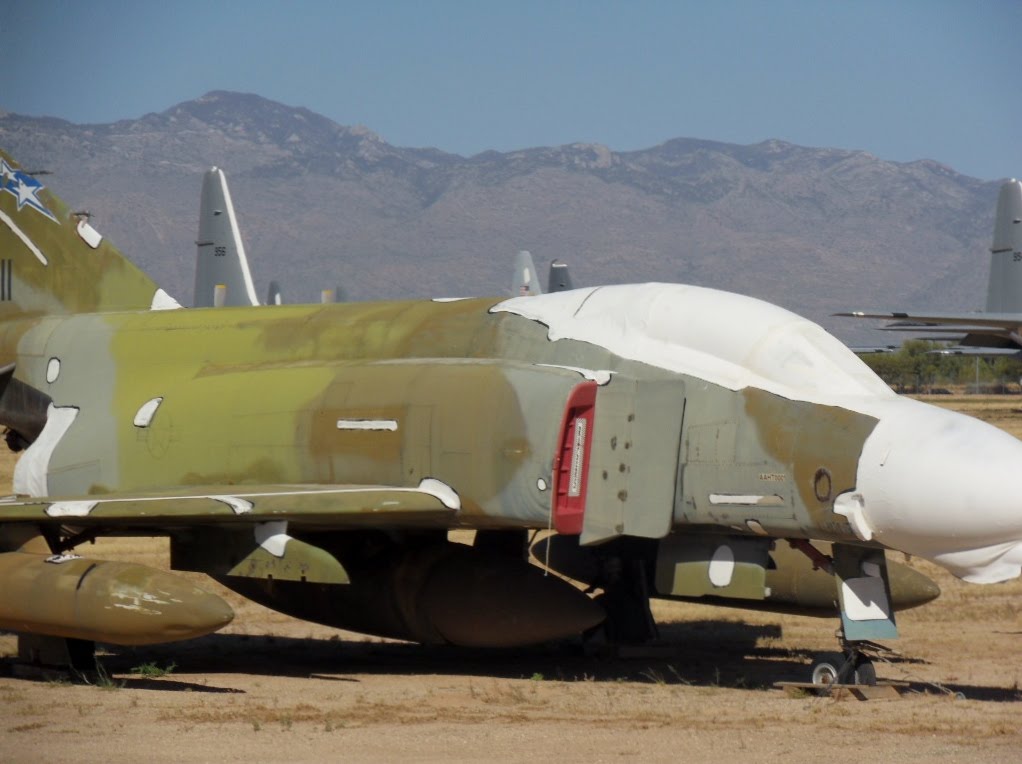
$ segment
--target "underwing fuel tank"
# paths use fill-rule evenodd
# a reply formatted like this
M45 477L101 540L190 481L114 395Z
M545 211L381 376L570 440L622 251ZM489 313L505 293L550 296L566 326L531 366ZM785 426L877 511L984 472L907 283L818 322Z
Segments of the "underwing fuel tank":
M578 589L554 576L549 576L520 558L486 553L461 544L443 543L423 546L399 547L360 562L342 554L352 582L346 585L322 585L300 582L230 577L217 577L223 584L273 609L307 620L359 632L432 644L450 644L464 647L495 648L516 647L572 638L601 623L606 615L602 607Z
M701 591L697 596L674 595L658 589L655 581L651 583L650 595L657 598L816 617L833 617L840 614L834 577L823 570L815 568L807 556L782 542L769 553L774 565L765 571L764 586L758 596L750 596L749 592L736 593L723 589L715 593L713 585L706 580L701 587L697 582L687 581L685 589ZM533 558L559 574L591 586L600 586L608 560L608 552L578 545L576 536L553 535L539 540L530 548ZM900 611L920 606L936 599L940 594L940 587L926 575L904 564L887 561L893 610ZM687 576L705 578L709 566L697 564L693 556L693 563L687 569ZM824 554L830 553L830 544L816 543L817 548Z
M182 577L136 564L86 559L72 555L47 556L23 552L0 553L0 581L4 582L0 596L0 629L24 633L87 640L120 645L144 645L199 637L222 628L233 619L233 610L221 598L193 585Z

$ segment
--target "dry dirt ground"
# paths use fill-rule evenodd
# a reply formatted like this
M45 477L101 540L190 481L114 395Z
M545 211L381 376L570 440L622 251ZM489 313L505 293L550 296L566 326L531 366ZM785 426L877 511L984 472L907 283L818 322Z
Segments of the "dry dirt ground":
M663 646L629 658L585 654L577 645L501 653L429 648L368 638L287 618L224 593L236 610L236 620L220 633L200 640L141 649L109 649L101 658L111 679L103 687L0 676L0 762L42 761L113 762L400 760L620 761L625 760L907 762L1022 761L1022 693L1019 688L1020 582L984 587L962 584L931 565L912 562L938 580L945 593L935 604L899 615L901 658L877 667L881 678L909 680L912 690L899 700L862 702L788 695L771 687L775 680L801 680L815 653L833 649L836 622L671 603L655 606ZM965 410L1022 436L1022 398L935 398L931 401ZM166 544L157 540L108 540L80 553L166 566ZM14 654L15 637L0 634L0 656ZM140 675L139 668L173 668L161 678Z

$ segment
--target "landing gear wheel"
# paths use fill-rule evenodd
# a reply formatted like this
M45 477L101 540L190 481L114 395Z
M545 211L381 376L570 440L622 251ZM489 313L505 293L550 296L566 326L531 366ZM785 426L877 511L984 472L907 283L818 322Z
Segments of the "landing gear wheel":
M875 686L877 683L877 676L875 667L870 659L862 657L859 662L854 671L855 683L861 685Z
M849 684L875 686L877 682L876 669L871 660L860 653L852 652L851 654L825 653L816 659L811 666L811 680L814 685Z
M815 660L811 666L811 680L814 685L830 685L835 683L839 674L840 669L845 660L843 655L836 653L825 653Z

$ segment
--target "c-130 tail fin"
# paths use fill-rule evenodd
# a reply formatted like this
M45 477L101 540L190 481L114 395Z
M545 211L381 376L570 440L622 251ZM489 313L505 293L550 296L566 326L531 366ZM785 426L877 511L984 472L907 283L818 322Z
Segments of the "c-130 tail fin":
M1022 313L1022 182L1013 179L1002 185L999 195L991 250L990 273L986 308L986 312L1003 313Z

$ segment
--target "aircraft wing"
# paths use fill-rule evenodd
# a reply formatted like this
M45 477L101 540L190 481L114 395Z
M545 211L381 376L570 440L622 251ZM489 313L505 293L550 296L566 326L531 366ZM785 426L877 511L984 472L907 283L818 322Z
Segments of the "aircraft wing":
M892 353L897 352L898 348L892 345L886 345L882 346L849 346L849 349L855 354L860 355L886 353Z
M1016 346L995 347L955 345L928 352L943 355L971 356L985 358L1010 358L1019 359L1022 355Z
M991 328L1010 329L1015 330L1022 326L1022 313L975 313L934 315L912 314L905 312L873 312L853 311L832 314L838 317L844 317L887 320L897 322L890 327L921 328L929 328L935 326L954 326L973 329L980 331Z
M931 336L919 338L935 341L948 341L974 350L965 354L984 355L1004 355L1006 350L1017 352L1022 343L1022 313L972 313L953 315L919 315L902 312L878 313L857 311L833 314L842 317L889 320L893 322L878 328L883 331L924 333ZM983 352L992 350L997 352Z
M72 497L10 497L0 500L0 522L25 522L125 529L156 532L182 526L255 524L282 520L295 527L340 529L362 527L447 527L456 522L460 507L457 493L439 481L426 479L416 488L384 486L334 485L196 486L186 490L131 494L112 494Z

